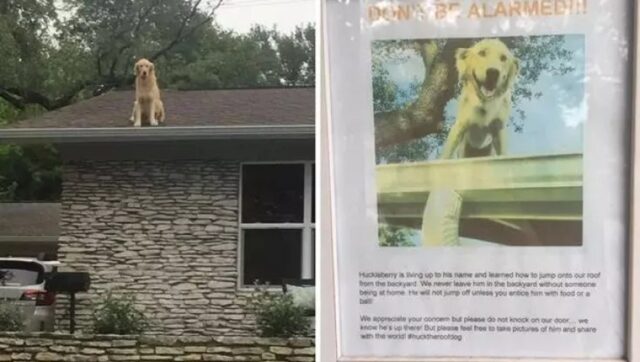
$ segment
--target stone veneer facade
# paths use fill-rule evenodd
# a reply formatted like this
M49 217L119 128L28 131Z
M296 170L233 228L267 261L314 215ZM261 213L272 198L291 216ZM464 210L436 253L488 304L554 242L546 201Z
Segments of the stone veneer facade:
M130 293L136 296L137 304L152 322L149 333L180 335L255 335L255 320L247 308L248 292L237 289L238 267L238 202L240 162L194 160L190 161L76 161L65 163L63 173L62 219L59 255L63 271L85 271L91 273L91 291L77 294L76 324L79 330L90 332L92 304L109 289L115 294ZM57 310L58 330L65 330L67 325L66 297L60 296Z
M274 338L228 337L190 337L144 336L88 335L42 334L0 333L0 361L82 361L91 362L114 361L263 361L310 362L314 361L314 340L307 338L278 339Z

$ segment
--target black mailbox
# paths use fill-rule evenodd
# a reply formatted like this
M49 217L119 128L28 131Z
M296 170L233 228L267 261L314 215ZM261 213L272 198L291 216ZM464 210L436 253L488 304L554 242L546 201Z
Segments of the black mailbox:
M45 286L46 290L58 293L70 293L85 292L89 290L90 284L90 278L89 273L79 272L54 272L48 276Z

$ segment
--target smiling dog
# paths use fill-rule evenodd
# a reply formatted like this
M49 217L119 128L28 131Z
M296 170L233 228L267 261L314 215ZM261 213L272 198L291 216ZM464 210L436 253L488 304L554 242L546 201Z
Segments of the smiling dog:
M484 39L469 48L461 48L456 50L456 66L462 87L458 102L458 110L455 122L450 131L444 145L441 157L445 159L484 156L505 154L506 142L506 125L509 119L511 111L511 94L519 69L519 62L503 42L497 39Z
M136 76L135 85L135 100L132 114L130 119L135 127L140 127L143 119L147 120L151 126L157 126L158 122L163 123L165 116L163 103L160 97L160 92L157 83L154 64L148 60L143 58L137 61L134 67L134 71Z

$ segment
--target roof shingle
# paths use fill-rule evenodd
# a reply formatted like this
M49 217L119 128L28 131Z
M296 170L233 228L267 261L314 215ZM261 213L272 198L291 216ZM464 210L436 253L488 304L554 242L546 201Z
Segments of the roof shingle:
M314 125L315 105L314 88L266 88L260 89L210 90L186 91L166 90L161 92L167 116L165 123L166 127L208 126L253 126L276 125ZM134 91L112 91L30 119L12 124L9 128L86 128L131 127L130 118L134 97Z

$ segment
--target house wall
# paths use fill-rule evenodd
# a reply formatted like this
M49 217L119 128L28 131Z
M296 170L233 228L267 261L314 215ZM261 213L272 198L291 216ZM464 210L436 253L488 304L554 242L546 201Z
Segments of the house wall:
M254 318L247 308L247 292L237 290L239 162L202 160L178 161L67 161L63 168L62 221L58 255L64 271L85 271L90 273L92 281L90 292L77 294L78 308L76 313L77 329L90 332L92 307L96 300L110 289L115 294L130 293L135 295L139 306L153 323L149 332L176 335L206 334L211 335L255 335ZM58 330L67 328L66 298L61 296L57 312Z

